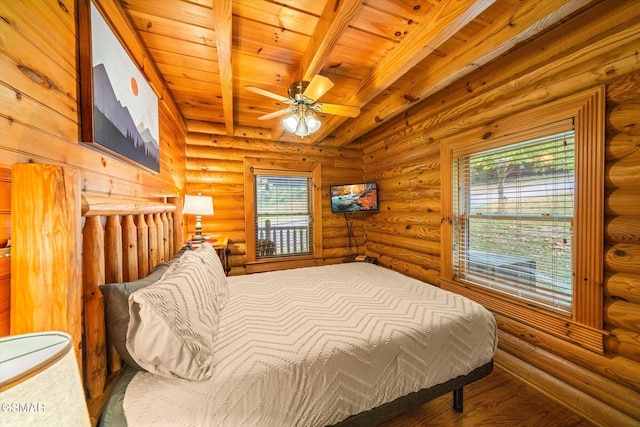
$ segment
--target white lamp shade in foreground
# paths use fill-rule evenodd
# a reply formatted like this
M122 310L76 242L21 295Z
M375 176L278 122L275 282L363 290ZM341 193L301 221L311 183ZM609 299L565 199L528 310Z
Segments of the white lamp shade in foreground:
M0 426L89 426L90 422L71 337L63 332L42 332L0 338Z

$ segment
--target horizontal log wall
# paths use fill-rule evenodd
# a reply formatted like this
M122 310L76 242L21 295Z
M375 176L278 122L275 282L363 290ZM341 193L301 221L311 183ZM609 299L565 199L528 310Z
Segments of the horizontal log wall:
M332 148L313 146L305 142L293 143L272 142L258 139L217 136L195 133L189 133L186 139L186 172L188 194L212 195L214 203L214 215L210 217L204 216L202 222L203 233L216 238L227 236L229 240L231 275L245 274L246 251L244 223L244 192L243 161L244 157L282 159L292 159L320 163L322 170L323 255L326 263L338 262L348 254L347 226L343 216L330 213L329 186L362 181L363 162L360 150ZM362 253L364 250L364 217L353 215L354 235ZM184 220L185 227L184 231L185 235L193 234L195 227L195 218L186 216Z
M606 354L602 356L549 337L521 323L500 318L501 348L613 408L611 413L595 414L585 409L585 414L600 424L608 424L615 411L640 421L640 407L635 400L640 392L640 229L640 62L638 49L640 37L640 5L636 2L609 1L596 4L542 36L427 99L410 110L400 119L394 120L362 139L360 146L365 152L365 180L378 180L381 212L366 218L367 255L377 256L385 266L437 284L440 260L440 184L439 139L493 120L531 108L601 84L606 85L606 104L605 251L602 261L605 269L604 328L609 332L605 339ZM556 367L564 358L589 373L589 378L564 373ZM516 344L519 340L540 349L540 357L526 357ZM599 377L597 388L591 385Z

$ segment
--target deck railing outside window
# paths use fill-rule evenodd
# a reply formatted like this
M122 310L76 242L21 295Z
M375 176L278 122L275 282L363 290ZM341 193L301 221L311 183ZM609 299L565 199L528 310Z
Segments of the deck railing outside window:
M257 235L258 235L257 253L258 257L281 256L287 255L306 254L310 252L309 241L309 225L303 225L272 226L270 220L264 220L264 227L258 227Z
M313 230L312 205L312 181L310 177L290 175L274 175L260 174L255 177L256 208L255 219L255 237L256 259L276 257L303 256L313 254L312 234Z

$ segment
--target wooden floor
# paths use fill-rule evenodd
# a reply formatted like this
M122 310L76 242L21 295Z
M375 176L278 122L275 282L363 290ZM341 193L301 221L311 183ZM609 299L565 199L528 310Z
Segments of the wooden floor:
M515 377L495 364L492 374L464 388L464 413L457 413L452 408L452 393L447 394L425 404L413 411L381 425L379 427L456 426L532 426L541 427L548 426L559 427L576 426L585 427L593 425Z

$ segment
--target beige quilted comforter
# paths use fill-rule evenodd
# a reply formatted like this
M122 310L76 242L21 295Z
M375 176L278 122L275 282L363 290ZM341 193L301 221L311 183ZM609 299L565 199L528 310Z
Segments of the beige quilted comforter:
M381 267L365 263L351 263L232 277L228 278L230 289L229 302L222 312L219 331L215 338L215 369L212 379L202 382L166 378L143 372L137 373L125 392L124 409L129 426L320 426L329 425L412 392L438 384L467 373L491 360L497 348L497 329L493 315L481 306L465 298Z

